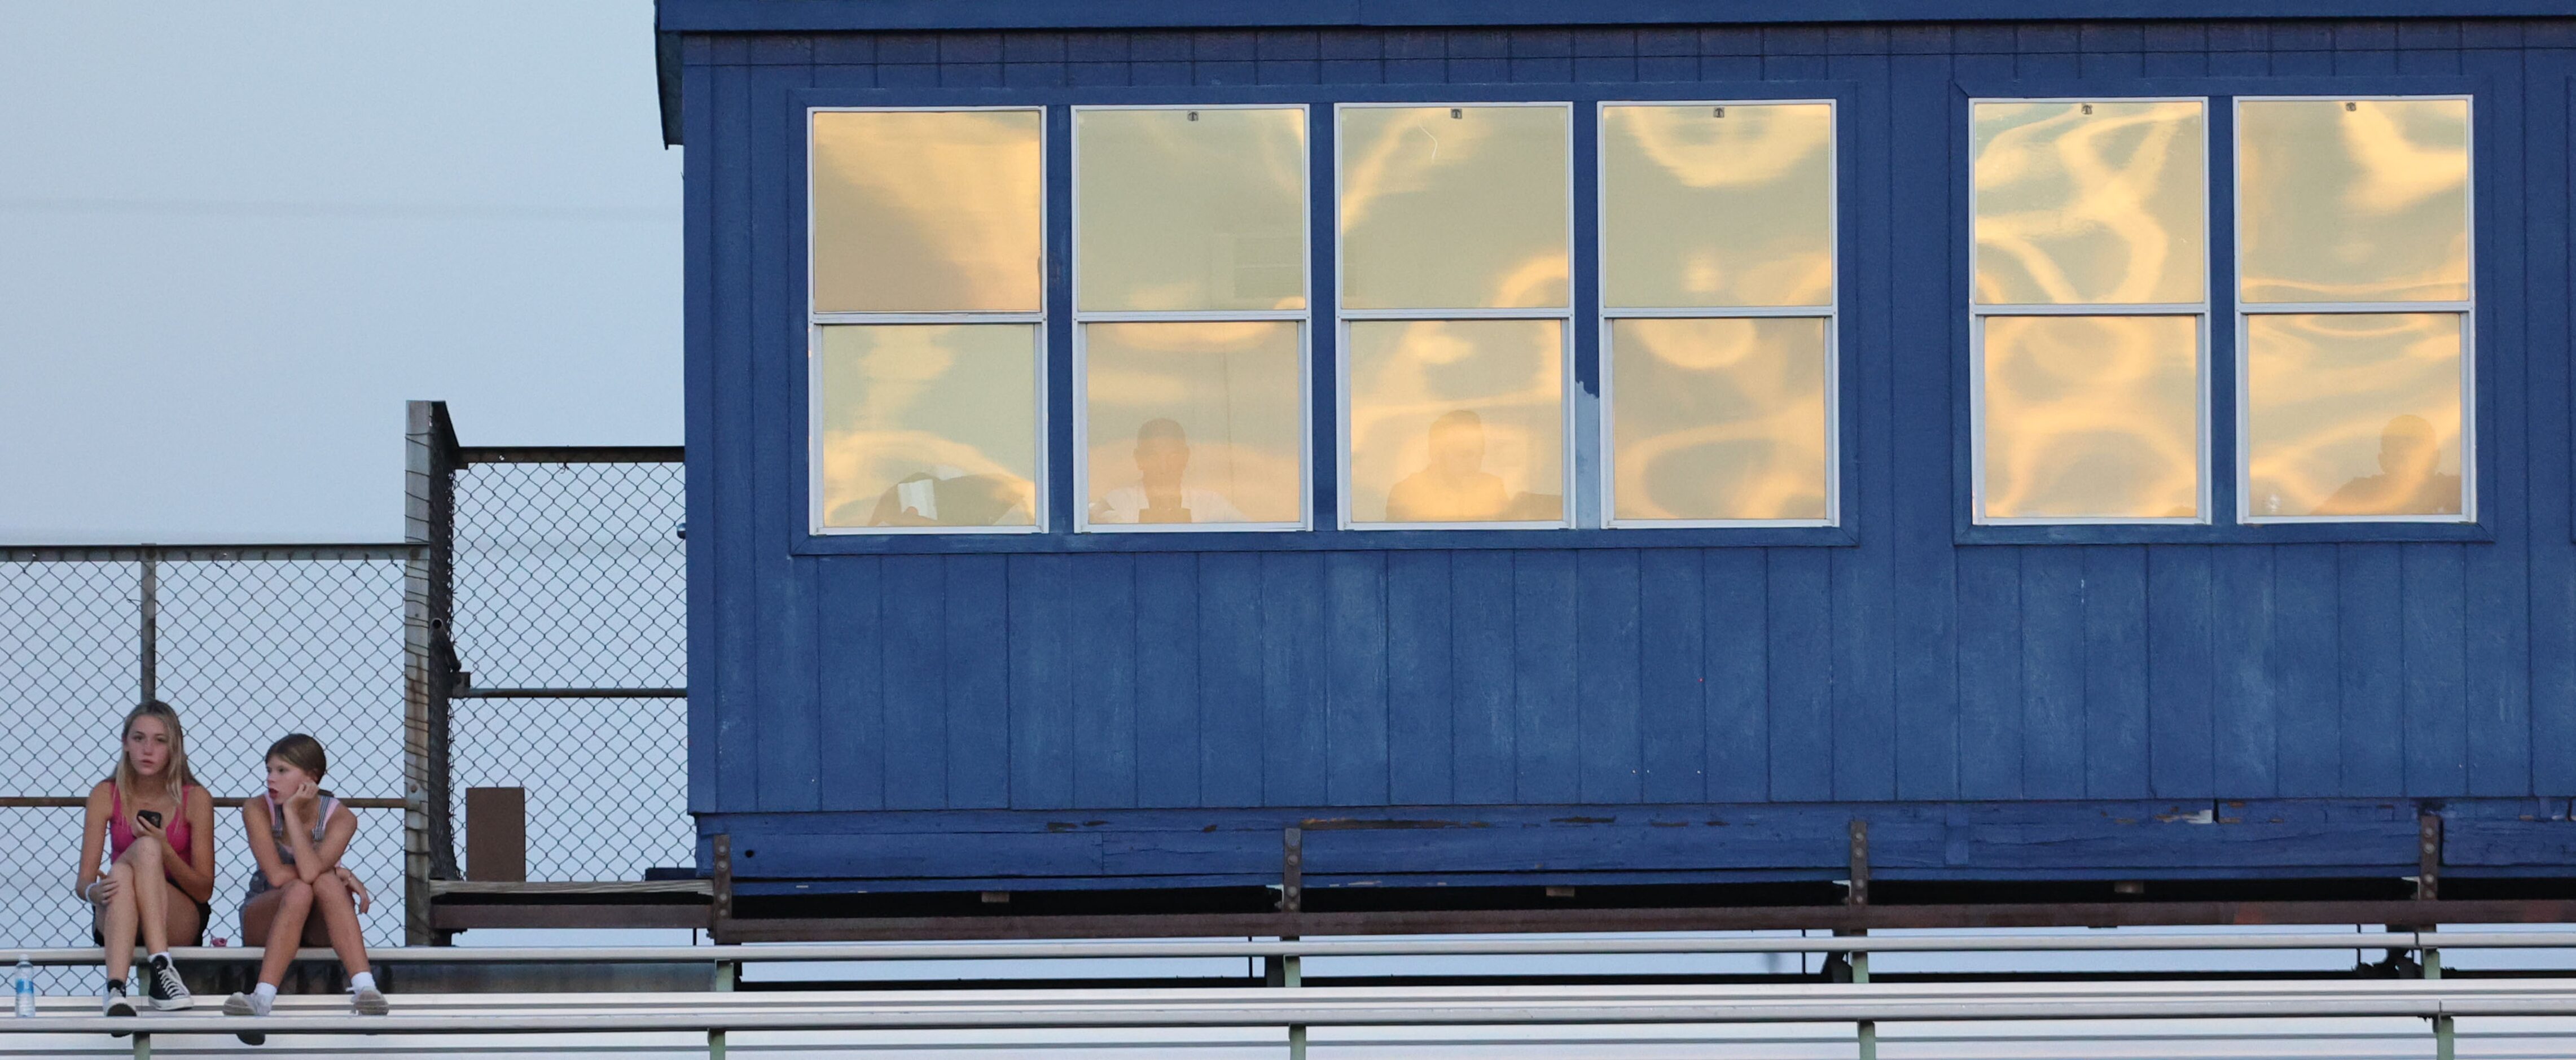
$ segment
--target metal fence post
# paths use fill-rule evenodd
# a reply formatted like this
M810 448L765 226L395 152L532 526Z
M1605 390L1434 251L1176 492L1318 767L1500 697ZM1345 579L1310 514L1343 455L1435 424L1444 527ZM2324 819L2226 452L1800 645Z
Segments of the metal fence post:
M140 702L147 702L157 699L158 553L157 546L146 544L141 551L139 566L139 596L138 658Z
M405 563L405 936L407 945L429 945L437 941L431 917L430 880L456 878L448 771L448 705L452 668L449 636L452 595L453 484L459 449L443 402L414 401L407 404L406 542L424 547Z

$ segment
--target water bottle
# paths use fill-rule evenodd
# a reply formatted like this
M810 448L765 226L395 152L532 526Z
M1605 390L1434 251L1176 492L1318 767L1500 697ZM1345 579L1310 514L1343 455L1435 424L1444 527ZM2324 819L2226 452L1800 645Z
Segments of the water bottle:
M20 1018L36 1016L35 970L27 954L22 954L16 964L13 974L13 989L15 997L15 1016Z

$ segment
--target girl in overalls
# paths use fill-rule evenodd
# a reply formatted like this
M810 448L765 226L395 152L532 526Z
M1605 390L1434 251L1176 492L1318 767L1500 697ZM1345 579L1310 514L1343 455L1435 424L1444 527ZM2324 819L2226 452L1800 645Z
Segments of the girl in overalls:
M262 941L265 950L257 986L251 994L233 994L223 1005L226 1015L267 1015L298 945L330 945L348 970L353 1010L362 1015L385 1015L389 1006L370 973L358 917L368 906L368 892L339 862L356 830L356 815L318 785L328 769L325 749L311 736L299 733L281 738L266 752L267 790L243 804L243 828L258 864L243 905L244 938Z

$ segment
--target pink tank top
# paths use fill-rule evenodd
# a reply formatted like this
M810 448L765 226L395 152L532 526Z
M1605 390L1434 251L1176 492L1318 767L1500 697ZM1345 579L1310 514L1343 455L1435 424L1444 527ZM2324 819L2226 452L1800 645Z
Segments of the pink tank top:
M164 830L174 851L183 860L192 858L191 837L186 811L189 790L194 790L194 786L183 786L173 819L164 822ZM132 846L136 836L122 807L121 793L112 787L112 810L109 828L110 862L121 857Z

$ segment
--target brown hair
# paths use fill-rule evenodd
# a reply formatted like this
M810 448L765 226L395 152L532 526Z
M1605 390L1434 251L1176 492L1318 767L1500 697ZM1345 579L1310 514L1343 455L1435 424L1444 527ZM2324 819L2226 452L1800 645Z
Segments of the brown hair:
M280 760L305 772L318 783L327 773L327 756L323 746L314 738L304 733L292 733L272 743L263 760Z
M165 702L155 699L141 703L125 715L118 730L119 757L112 778L121 800L130 806L134 801L136 784L140 777L125 746L126 738L140 718L151 717L161 721L169 736L170 756L161 779L169 785L169 793L174 801L182 797L185 787L195 783L187 764L183 726L175 709Z

